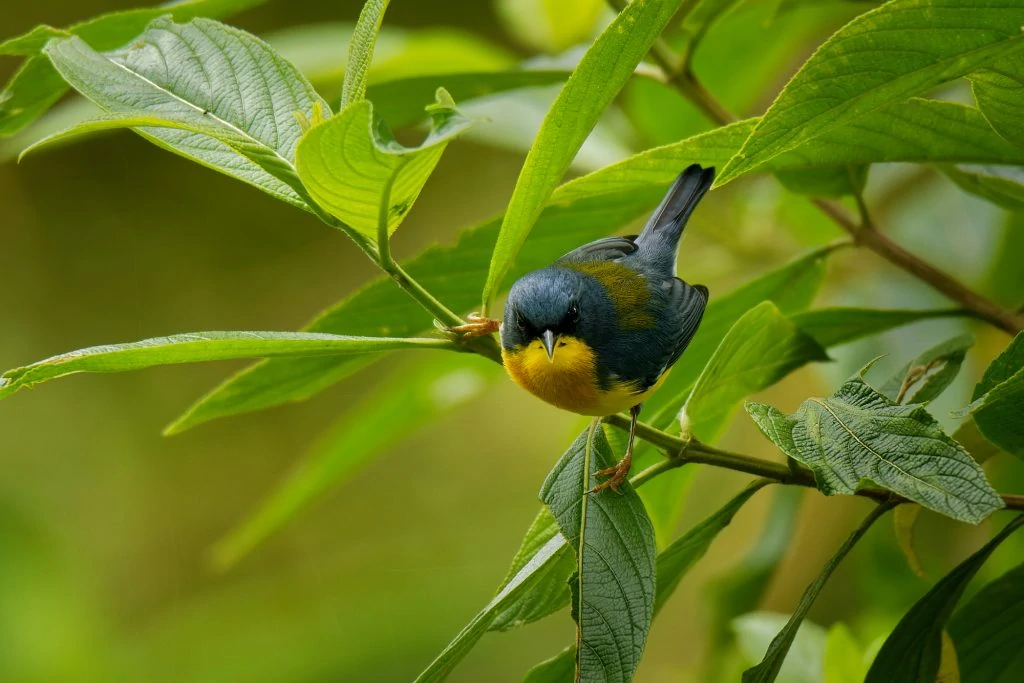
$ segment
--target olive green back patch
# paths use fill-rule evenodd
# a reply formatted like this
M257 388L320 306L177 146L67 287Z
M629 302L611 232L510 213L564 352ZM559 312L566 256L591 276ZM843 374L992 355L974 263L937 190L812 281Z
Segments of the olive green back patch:
M565 267L571 268L590 276L602 284L616 309L619 326L624 329L642 329L654 327L655 321L647 307L650 299L649 285L644 277L622 264L612 261L595 261L580 263L565 263Z

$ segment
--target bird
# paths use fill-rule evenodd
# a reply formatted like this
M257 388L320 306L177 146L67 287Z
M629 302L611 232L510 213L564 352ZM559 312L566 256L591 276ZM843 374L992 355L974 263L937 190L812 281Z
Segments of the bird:
M713 183L716 169L693 164L681 172L638 235L606 237L578 247L546 267L523 275L511 287L500 322L472 313L467 324L450 329L469 337L499 332L502 361L511 380L534 395L559 408L583 415L601 418L630 410L630 429L625 454L616 466L595 473L606 479L591 492L610 488L617 493L629 475L639 413L644 400L657 390L696 334L710 295L704 285L691 285L676 276L677 248L691 214Z

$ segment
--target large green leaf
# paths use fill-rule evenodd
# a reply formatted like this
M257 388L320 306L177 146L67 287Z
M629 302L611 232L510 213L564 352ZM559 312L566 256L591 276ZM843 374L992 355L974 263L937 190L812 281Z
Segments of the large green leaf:
M284 201L309 210L309 204L300 194L301 183L286 183L281 177L296 177L293 158L302 130L296 114L310 118L316 110L329 113L329 108L297 70L256 37L211 20L199 19L179 25L169 17L160 17L127 48L101 55L77 37L48 42L45 53L73 87L110 114L132 116L143 114L195 124L203 133L175 128L139 128L137 132L162 147L255 186ZM259 164L207 133L211 129L230 139L241 138L265 157L267 163ZM274 165L276 173L265 170Z
M588 494L599 482L594 472L613 464L613 457L603 431L595 424L579 437L554 467L542 487L541 498L552 512L566 540L576 553L576 572L572 586L574 619L577 623L577 682L582 683L600 681L629 683L642 655L653 613L655 582L655 547L653 530L640 499L627 483L620 494L610 490Z
M795 414L788 415L766 404L748 403L747 410L764 434L789 456L811 468L819 489L827 495L854 493L863 482L871 481L935 511L965 522L978 523L1004 504L989 484L981 468L958 443L945 434L922 405L899 405L867 384L859 374L850 379L831 397L806 399Z
M490 625L500 612L511 602L531 589L538 577L542 575L539 570L552 561L560 549L565 547L565 540L561 535L557 535L547 542L482 611L475 616L472 620L416 679L414 683L436 683L445 679L457 665L486 633Z
M456 344L442 339L352 337L318 333L290 332L215 332L191 333L143 340L138 342L91 347L55 356L33 364L7 371L0 378L0 399L20 389L78 372L105 373L129 371L162 365L244 358L284 356L350 355L414 348L460 350Z
M724 168L716 183L723 184L755 168L782 153L801 146L830 131L899 100L922 92L980 69L1024 47L1020 29L1020 8L1013 3L995 4L988 0L892 0L879 8L859 16L838 31L810 57L777 98L733 160Z
M829 560L817 578L808 586L790 619L771 642L760 664L744 672L742 679L744 683L770 683L776 679L792 643L804 618L834 570L875 521L883 515L892 506L888 504L879 504L850 535L840 548Z
M314 127L303 136L295 152L295 161L299 176L315 201L327 211L361 234L375 240L378 233L379 213L385 192L389 192L390 203L387 209L388 234L393 233L415 201L450 140L467 129L473 122L459 114L446 90L437 90L437 103L427 108L435 125L426 139L419 147L407 148L397 143L388 131L374 118L372 102L364 100L353 103L336 116Z
M1024 65L1018 54L997 61L987 68L970 75L973 93L979 107L995 130L1008 141L1014 144L1024 146L1024 123L1021 119L1021 112L1024 108Z
M483 291L483 302L486 310L499 291L521 248L552 193L568 169L573 158L605 109L629 79L635 68L664 29L683 0L646 0L628 5L590 46L549 110L525 161L500 229Z
M287 476L248 519L213 547L213 560L218 567L225 568L235 564L269 536L291 521L315 500L353 476L358 470L382 452L438 418L479 395L498 374L498 368L482 358L469 353L420 364L413 368L402 367L388 379L367 391L358 404L320 437L300 465Z
M948 630L954 641L960 667L962 683L1015 683L1024 667L1024 630L1020 626L1024 621L1024 565L1020 565L985 586L953 615Z
M972 404L967 408L984 437L1006 452L1024 458L1024 420L1020 419L1024 411L1024 333L1019 333L1004 352L989 366L974 391Z
M732 326L699 376L680 414L683 431L705 441L715 438L720 426L742 400L751 394L767 388L797 368L814 361L824 361L829 359L823 348L811 337L804 333L785 317L773 303L766 301L749 310Z
M79 36L96 50L112 50L120 47L139 34L153 19L169 13L175 20L184 21L197 17L222 17L262 4L267 0L181 0L154 7L121 11L104 14L63 29L40 25L27 33L0 43L0 55L21 55L27 58L18 71L7 84L0 98L0 137L13 134L31 123L53 105L67 90L68 86L45 57L40 54L48 39L55 37Z
M939 670L942 646L942 632L968 584L998 545L1024 523L1024 514L1009 523L983 547L959 565L942 579L906 613L884 643L868 673L865 683L887 683L894 680L903 683L934 683ZM995 679L985 679L987 683L994 683Z
M891 329L924 320L970 315L962 309L875 309L844 307L830 307L799 312L789 317L794 325L825 348L844 344Z
M939 165L940 170L964 190L1012 211L1024 211L1024 169L1020 166L966 165Z
M974 342L973 335L964 334L943 342L923 352L890 377L878 390L896 403L928 403L944 391L957 376L967 352Z

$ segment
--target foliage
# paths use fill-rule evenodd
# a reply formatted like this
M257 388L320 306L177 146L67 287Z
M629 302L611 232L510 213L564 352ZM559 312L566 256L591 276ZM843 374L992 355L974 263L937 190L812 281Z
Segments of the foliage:
M516 629L569 606L576 642L526 673L526 681L629 682L640 665L654 618L721 532L758 490L772 483L869 498L878 503L825 565L783 623L752 615L793 534L799 497L779 492L760 543L716 589L711 641L724 649L730 624L742 631L783 624L743 682L785 680L783 672L804 620L831 575L881 515L898 505L897 537L919 576L925 574L912 541L921 506L953 520L977 525L1004 508L1024 508L1021 498L996 492L980 463L1003 451L1024 458L1024 319L1014 306L988 299L894 242L875 225L865 193L872 165L893 162L932 165L963 190L1012 212L1024 207L1024 83L1020 4L977 0L893 0L858 12L812 53L760 116L738 119L720 104L693 72L704 44L742 3L712 0L639 0L610 3L616 15L600 30L598 3L534 3L534 27L506 1L522 41L553 52L584 40L583 51L537 70L497 62L452 73L426 68L374 83L374 48L387 44L386 0L367 0L351 34L338 107L270 43L213 19L260 3L249 0L188 0L166 6L107 14L63 29L42 26L0 44L0 53L26 58L0 97L0 136L32 126L70 87L100 110L99 116L71 116L62 131L38 135L27 151L114 129L130 129L160 147L257 188L341 231L382 271L382 276L317 316L304 332L202 332L82 349L8 371L0 377L0 396L77 372L118 372L177 363L262 358L209 393L167 429L176 433L210 420L309 398L383 357L418 348L451 352L376 386L262 506L213 550L218 566L230 566L386 447L482 393L501 359L493 338L463 339L451 332L481 300L486 313L511 280L581 244L616 232L651 210L683 166L719 166L718 186L766 172L794 193L787 206L816 211L854 238L838 242L824 223L809 222L813 250L712 297L701 327L678 367L646 405L633 479L620 492L593 492L597 471L614 463L625 417L611 415L585 429L556 463L540 491L541 507L495 596L419 675L418 681L443 681L488 632ZM823 680L920 681L957 669L962 680L1009 680L1020 653L1012 618L987 618L997 608L1020 612L1019 567L987 586L954 615L957 603L993 551L1024 523L1019 516L930 589L893 628L873 661L843 624L802 637ZM505 212L399 264L391 255L391 237L422 196L449 143L488 124L463 112L494 98L505 104L528 100L537 85L559 88L533 139L523 142L526 158ZM964 317L1012 337L956 415L969 418L950 436L947 416L934 410L975 354L970 334L900 350L901 369L877 387L868 381L869 364L826 397L808 397L792 415L763 402L747 402L747 413L788 462L761 459L715 447L739 404L810 364L828 361L830 349L920 321ZM591 136L637 88L658 88L659 97L681 99L713 123L560 184ZM852 246L867 248L953 301L953 308L881 309L855 305L810 308L826 277L825 264ZM713 514L673 541L688 475L700 463L759 477ZM971 82L972 105L934 97L961 78ZM416 145L391 131L425 120L429 130ZM779 3L772 12L782 18L796 3ZM686 479L668 474L684 466Z

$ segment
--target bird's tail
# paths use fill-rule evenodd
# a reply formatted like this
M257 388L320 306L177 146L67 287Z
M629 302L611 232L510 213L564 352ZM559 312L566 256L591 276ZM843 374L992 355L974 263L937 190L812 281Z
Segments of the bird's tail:
M642 254L654 264L667 267L672 275L675 271L675 258L677 246L687 222L697 205L713 183L715 172L714 167L704 168L697 164L692 164L679 175L643 229L636 242Z

